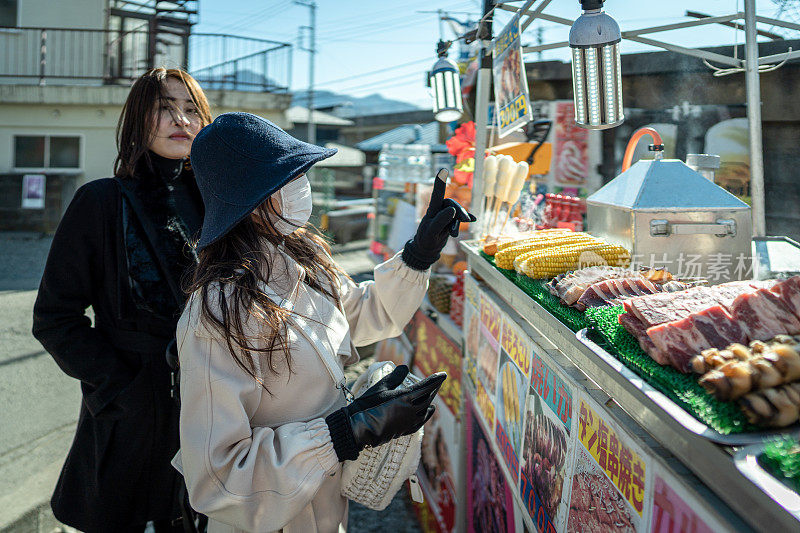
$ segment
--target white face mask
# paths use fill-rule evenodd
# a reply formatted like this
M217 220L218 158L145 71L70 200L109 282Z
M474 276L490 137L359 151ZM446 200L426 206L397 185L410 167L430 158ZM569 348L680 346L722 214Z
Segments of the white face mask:
M282 218L276 218L273 222L275 229L284 235L288 235L307 223L312 213L312 196L310 183L305 175L303 175L288 183L273 195L279 202Z

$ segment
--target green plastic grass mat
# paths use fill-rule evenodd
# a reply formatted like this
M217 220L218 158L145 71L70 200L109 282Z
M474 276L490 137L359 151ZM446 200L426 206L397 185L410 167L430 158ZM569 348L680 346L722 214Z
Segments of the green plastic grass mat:
M779 440L773 441L766 443L763 452L758 458L759 463L776 478L782 481L790 488L796 492L800 493L800 444L796 438L787 437Z
M518 286L561 322L575 332L590 326L590 324L584 313L561 303L558 297L551 294L546 286L547 282L542 280L536 280L522 274L517 274L513 281Z
M575 332L590 326L589 322L583 313L571 307L566 306L556 297L551 294L546 286L546 281L532 279L513 270L504 269L497 267L493 257L481 251L481 255L500 272L538 303L562 323Z
M641 349L637 340L618 323L618 317L623 311L623 306L589 308L586 312L587 318L608 343L603 347L652 386L666 395L699 420L721 434L733 434L760 429L748 422L747 418L735 402L722 402L707 393L698 383L696 375L683 374L670 367L659 365Z

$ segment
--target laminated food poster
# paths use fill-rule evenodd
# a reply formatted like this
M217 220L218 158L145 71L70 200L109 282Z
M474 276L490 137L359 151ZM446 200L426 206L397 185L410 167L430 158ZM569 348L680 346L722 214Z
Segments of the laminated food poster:
M519 460L523 426L523 410L525 402L527 383L523 374L505 351L501 349L500 367L497 385L495 408L496 417L495 438L504 460L516 485L519 474Z
M519 461L523 434L525 401L528 385L528 378L531 365L531 351L529 339L507 315L503 313L499 367L495 405L496 417L495 437L516 486L519 478Z
M554 159L551 165L555 185L571 187L581 187L587 184L590 172L589 155L589 130L580 127L575 123L574 106L573 101L560 101L555 104L554 141L555 139Z
M466 522L466 532L471 533L512 533L516 531L513 498L510 488L492 449L491 444L483 430L472 407L472 402L466 401L466 408L466 471L467 475L466 486L467 497Z
M457 488L460 484L458 477L458 456L460 437L459 425L454 415L438 396L435 401L436 410L433 416L425 425L422 446L422 455L418 474L425 498L424 505L428 506L436 524L436 531L449 533L455 530L458 509ZM431 527L425 531L434 531Z
M422 314L417 317L416 330L416 351L414 359L414 366L418 376L428 376L436 372L442 371L447 372L447 378L439 389L438 396L456 417L460 416L462 394L461 389L461 350L430 318Z
M499 124L498 137L501 138L522 126L532 119L532 113L528 90L524 61L523 62L520 37L520 15L515 15L508 24L496 37L493 52L493 70L495 99Z
M494 402L499 364L500 344L500 338L502 331L502 314L499 308L486 293L482 293L480 313L481 323L478 343L477 366L478 383L476 389L476 399L487 427L494 428L494 422L495 406Z
M666 469L657 464L654 468L654 479L652 495L653 500L651 524L650 532L655 533L711 533L724 531L728 528L721 524L707 512L698 506L689 504L693 499L682 486L680 482Z
M546 354L536 345L531 342L531 382L525 410L525 430L521 461L521 470L519 488L521 497L530 516L538 531L564 531L569 513L569 488L572 477L573 457L577 446L572 413L576 386L556 371L546 358Z
M471 275L465 275L464 282L464 307L463 324L464 346L464 362L463 367L466 377L463 381L465 384L469 383L474 393L477 378L477 357L479 341L481 330L480 303L481 293L477 282Z
M648 531L652 496L652 463L648 461L643 451L625 431L593 400L583 391L578 402L576 436L576 449L571 489L567 532L606 533Z

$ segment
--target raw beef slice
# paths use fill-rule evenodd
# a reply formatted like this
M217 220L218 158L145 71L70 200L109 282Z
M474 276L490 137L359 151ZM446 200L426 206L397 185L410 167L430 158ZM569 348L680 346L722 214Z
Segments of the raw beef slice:
M629 313L623 313L618 316L618 321L638 342L643 351L649 355L660 364L669 364L669 360L659 361L659 353L652 341L647 334L647 329L641 321L633 315Z
M779 295L783 301L796 317L800 318L800 276L793 276L775 285L772 289L772 291Z
M723 348L734 342L747 342L746 332L722 306L717 305L683 319L647 328L647 334L655 346L658 353L657 361L667 360L671 366L685 373L689 370L689 360L703 350L714 347Z
M625 310L635 316L648 327L685 318L694 313L708 308L718 303L712 289L708 287L694 287L678 293L662 293L632 298L624 303Z
M792 312L780 296L771 290L760 289L755 292L741 295L735 299L731 306L731 314L747 329L749 340L768 340L779 334L795 334L800 332L800 321Z
M587 308L608 305L618 305L620 298L632 297L646 295L661 292L663 288L646 279L642 277L637 279L633 278L609 279L597 282L587 288L576 303L576 307L580 310L584 310Z

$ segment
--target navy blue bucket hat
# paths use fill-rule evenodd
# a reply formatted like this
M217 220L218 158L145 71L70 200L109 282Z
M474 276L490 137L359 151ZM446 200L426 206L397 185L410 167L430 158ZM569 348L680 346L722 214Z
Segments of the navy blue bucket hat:
M299 141L268 120L252 114L240 112L222 114L199 132L193 142L191 150L191 163L205 207L205 213L201 232L197 247L198 251L221 238L271 195L294 178L307 171L316 163L333 155L338 151Z

